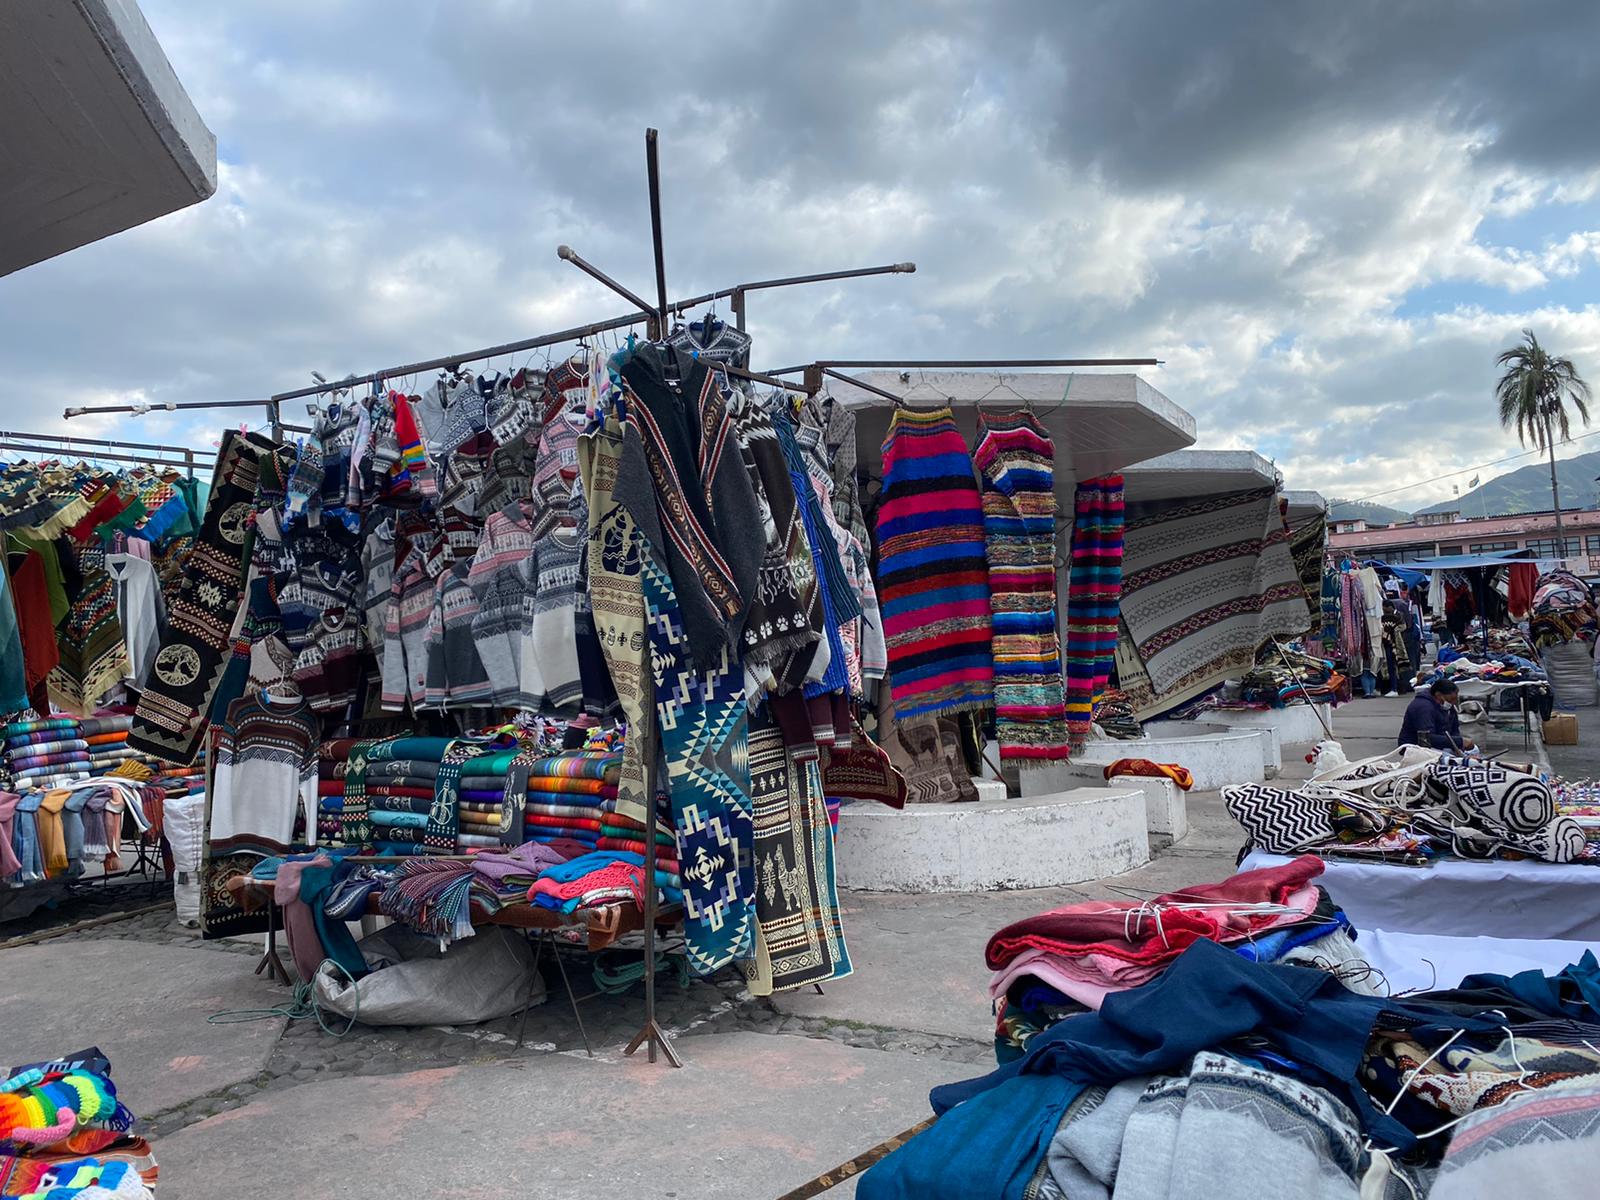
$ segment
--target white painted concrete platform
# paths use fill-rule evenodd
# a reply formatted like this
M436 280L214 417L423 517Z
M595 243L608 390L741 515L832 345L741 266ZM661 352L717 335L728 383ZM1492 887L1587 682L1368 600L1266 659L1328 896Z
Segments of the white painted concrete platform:
M1333 706L1328 704L1312 705L1299 704L1271 710L1221 710L1206 714L1207 723L1219 723L1234 729L1265 730L1273 741L1274 754L1281 769L1284 747L1312 745L1328 737L1324 726L1335 729L1333 721Z
M1058 886L1103 878L1143 865L1149 858L1144 793L1137 789L1100 787L1071 789L1046 796L946 805L912 805L898 812L875 804L850 804L842 811L836 845L838 883L848 889L895 892L974 892Z
M1278 763L1269 731L1262 729L1234 729L1219 725L1170 722L1153 726L1160 734L1135 740L1091 740L1070 762L1024 767L1019 775L1023 796L1039 795L1069 787L1075 782L1104 785L1103 768L1120 758L1143 758L1180 765L1192 772L1195 790L1212 791L1232 784L1265 781L1269 763Z

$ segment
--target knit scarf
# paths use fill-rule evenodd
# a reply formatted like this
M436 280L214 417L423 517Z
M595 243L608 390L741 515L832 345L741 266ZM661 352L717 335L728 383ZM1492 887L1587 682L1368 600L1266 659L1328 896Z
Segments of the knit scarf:
M177 592L167 598L168 622L148 686L141 696L130 731L129 745L174 762L192 763L201 744L206 714L229 657L229 636L240 601L245 533L251 522L260 458L271 446L264 438L226 430L211 485L210 499L200 534L185 562Z
M650 810L642 751L652 724L654 684L648 666L649 642L646 632L646 611L640 580L642 534L629 509L616 501L614 491L624 452L624 428L613 418L601 429L579 438L578 461L582 485L589 502L588 544L589 584L595 628L627 728L619 784L618 811L643 822Z
M1115 475L1081 482L1076 494L1071 567L1066 618L1067 723L1072 750L1081 750L1089 735L1094 705L1107 682L1119 635L1119 601L1122 571L1124 509L1122 476Z
M949 408L926 411L898 408L882 446L884 478L877 522L879 545L879 596L885 629L893 697L901 718L986 706L992 702L994 677L988 581L981 502L963 437Z
M979 414L979 443L972 456L980 474L993 629L996 727L1002 759L1065 759L1069 751L1061 651L1055 623L1055 508L1052 441L1030 412L1007 415Z

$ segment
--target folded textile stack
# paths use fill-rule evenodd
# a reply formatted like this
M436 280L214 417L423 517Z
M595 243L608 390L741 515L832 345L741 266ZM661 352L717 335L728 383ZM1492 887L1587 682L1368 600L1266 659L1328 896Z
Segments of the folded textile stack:
M1029 1039L1065 1014L1099 1009L1107 995L1139 986L1159 976L1182 951L1199 939L1237 947L1255 961L1285 961L1302 949L1336 959L1354 957L1348 924L1312 881L1322 872L1322 861L1307 855L1281 867L1245 872L1214 884L1199 885L1145 901L1087 901L1039 914L1001 929L989 941L985 959L993 972L989 993L1002 1004L997 1024L997 1053L1002 1061L1021 1053Z
M365 745L365 751L352 748L352 762L345 775L342 812L343 840L347 846L370 840L380 853L407 855L455 851L457 811L454 805L443 805L430 835L429 819L446 753L451 749L453 739L438 737L403 737ZM371 828L368 837L352 836L352 831L363 824Z
M81 720L79 736L85 741L89 758L89 768L92 774L101 774L114 769L125 761L132 760L158 765L163 765L127 745L132 718L130 714L98 714Z
M355 742L349 739L324 741L319 747L318 766L318 817L315 841L320 846L336 847L344 844L342 819L345 795L345 780L349 764L349 753Z
M17 792L51 788L85 778L90 771L90 753L77 719L68 717L49 717L12 722L4 727L6 764Z
M529 889L528 898L533 905L566 913L625 902L643 904L643 856L617 851L597 851L544 870ZM671 876L657 869L655 879L665 903L682 903L682 894Z
M1094 723L1107 736L1120 740L1138 739L1143 731L1134 717L1132 705L1126 694L1119 689L1108 687L1095 704Z
M147 1140L129 1134L135 1117L118 1101L108 1062L97 1048L58 1060L15 1067L0 1084L0 1196L68 1200L80 1196L102 1200L149 1200L158 1174Z
M473 936L472 909L475 904L485 914L491 915L503 906L499 890L469 865L456 860L434 861L425 856L419 856L399 865L387 887L380 893L378 905L380 912L428 934L449 941Z
M573 839L598 850L605 813L614 811L622 758L620 754L574 751L538 759L529 768L524 829L527 840L544 841L559 837Z

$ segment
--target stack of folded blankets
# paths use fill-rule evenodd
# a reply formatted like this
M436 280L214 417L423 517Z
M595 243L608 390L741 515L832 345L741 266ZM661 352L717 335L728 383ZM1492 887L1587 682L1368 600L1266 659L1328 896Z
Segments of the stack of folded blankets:
M80 721L69 717L49 717L13 722L4 727L6 761L17 793L51 788L86 778L90 771L90 755L88 743L81 734Z
M991 996L1000 1003L996 1034L997 1055L1003 1063L1020 1055L1031 1038L1065 1016L1098 1009L1109 994L1141 986L1160 976L1194 941L1207 940L1231 947L1252 961L1292 963L1307 957L1334 966L1359 959L1350 924L1313 881L1322 871L1321 861L1307 854L1278 867L1243 872L1217 883L1198 885L1146 901L1088 901L1053 910L1006 926L991 937L986 950ZM1356 977L1345 984L1353 991L1371 990Z
M375 846L383 854L422 854L429 811L433 804L440 765L452 739L437 737L405 737L383 743L380 757L369 756L365 777L365 798Z
M622 758L620 753L593 753L582 751L570 751L536 760L529 769L524 831L528 841L548 841L554 838L569 838L598 850L603 831L603 815L614 810Z
M643 904L643 856L619 851L596 851L545 869L529 889L528 900L533 905L565 913L623 903ZM668 904L681 903L683 897L675 876L657 869L654 880L661 890L661 899Z
M315 844L325 847L339 847L344 844L342 818L345 795L345 782L350 752L355 743L353 739L337 739L323 742L319 748L318 775L318 817Z
M105 774L128 760L152 762L127 744L132 718L130 714L102 714L84 719L81 723L79 735L86 743L91 774Z
M506 799L508 779L518 755L525 752L512 748L483 754L467 762L462 769L458 815L457 846L463 852L480 852L506 849L525 840L519 827L501 833L501 811Z

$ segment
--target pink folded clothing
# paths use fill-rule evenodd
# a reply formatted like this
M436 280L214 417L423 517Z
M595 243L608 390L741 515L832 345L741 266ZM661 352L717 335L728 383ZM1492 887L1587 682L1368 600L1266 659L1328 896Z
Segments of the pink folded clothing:
M1009 925L992 936L986 948L986 964L998 972L1024 951L1035 948L1069 960L1094 955L1121 962L1157 966L1170 962L1196 941L1232 942L1302 918L1314 909L1318 897L1311 881L1324 871L1320 857L1303 855L1284 865L1236 874L1219 882L1186 888L1145 901L1089 901L1046 912ZM1283 906L1291 912L1252 910L1253 905ZM1176 906L1187 904L1207 905L1201 908Z
M1107 994L1140 986L1161 974L1177 954L1134 963L1121 956L1096 952L1072 955L1031 947L1017 955L993 975L989 991L995 1000L1003 996L1019 976L1031 976L1096 1011ZM1249 930L1227 929L1213 940L1226 944L1241 942L1248 937L1301 921L1314 912L1319 901L1319 891L1315 884L1307 884L1286 898L1282 906L1286 911L1271 917L1258 914L1259 919L1272 922ZM1162 928L1169 928L1170 910L1161 914ZM1146 927L1155 921L1153 914L1140 919Z

